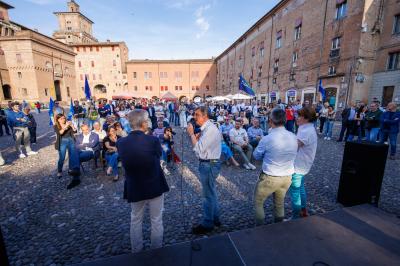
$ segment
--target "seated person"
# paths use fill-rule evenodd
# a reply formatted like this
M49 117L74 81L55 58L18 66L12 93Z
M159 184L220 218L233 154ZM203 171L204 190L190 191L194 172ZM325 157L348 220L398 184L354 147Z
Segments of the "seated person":
M113 175L113 180L114 182L118 181L119 177L118 170L118 162L119 158L118 151L116 145L117 142L120 137L117 134L116 130L113 126L109 126L107 132L107 136L103 139L104 145L105 157L106 159L108 168L107 169L107 175Z
M217 117L217 122L221 124L224 123L225 119L225 112L223 109L219 111L219 115Z
M240 119L242 120L242 124L244 129L247 130L249 126L249 120L246 116L246 112L245 111L241 111L243 112L240 112Z
M153 131L153 136L154 136L160 139L160 141L162 141L164 136L165 127L164 126L163 120L159 119L157 123L157 129L156 127Z
M252 126L248 128L247 133L249 138L249 142L254 148L257 147L258 144L261 139L264 135L264 133L262 129L260 127L260 122L258 118L253 118L252 121Z
M241 165L234 159L233 154L231 150L222 137L221 142L221 154L225 157L227 164L231 163L235 166L237 167Z
M115 122L114 125L114 127L116 131L118 136L120 137L124 137L128 136L128 134L122 127L121 123L119 122Z
M241 119L240 118L235 121L235 127L230 130L229 135L230 140L233 144L233 149L234 149L239 153L241 157L244 162L243 167L248 170L255 170L256 168L255 166L250 163L251 157L253 152L253 148L249 143L249 139L246 131L243 129L242 124L243 123Z
M82 133L77 136L75 145L79 155L79 159L81 163L84 162L90 161L90 160L98 157L98 153L100 149L100 145L99 136L96 134L90 131L89 126L86 124L82 124L81 129Z
M99 141L102 142L103 142L103 140L106 136L107 135L106 131L102 130L101 127L100 123L99 122L96 122L93 124L93 128L92 132L98 135L99 137Z
M115 121L114 117L112 116L108 116L106 117L106 121L103 125L103 130L107 132L108 131L108 127L113 126L113 125Z
M234 128L234 127L230 122L230 118L226 117L225 119L225 123L220 126L220 131L225 141L229 142L229 134L230 130Z

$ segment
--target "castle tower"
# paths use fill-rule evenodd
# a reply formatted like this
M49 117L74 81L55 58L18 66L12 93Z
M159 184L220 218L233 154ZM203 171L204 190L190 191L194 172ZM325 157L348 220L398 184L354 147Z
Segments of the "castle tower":
M58 19L59 25L59 30L54 32L53 35L54 38L64 43L69 44L74 44L89 43L98 42L96 38L93 35L92 29L93 21L92 21L80 12L80 7L74 0L70 0L67 4L68 10L65 12L54 12Z

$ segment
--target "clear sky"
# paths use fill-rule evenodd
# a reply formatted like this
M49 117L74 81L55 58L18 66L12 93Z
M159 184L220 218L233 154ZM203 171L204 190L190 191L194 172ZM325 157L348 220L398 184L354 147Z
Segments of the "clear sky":
M75 0L80 6L81 12L95 22L93 30L95 37L101 41L109 40L114 41L125 41L130 50L130 59L174 59L197 58L210 58L218 55L227 48L251 26L275 5L280 1L278 0ZM66 0L4 0L16 8L9 11L11 19L16 22L50 36L58 27L57 20L53 12L58 11L66 11Z

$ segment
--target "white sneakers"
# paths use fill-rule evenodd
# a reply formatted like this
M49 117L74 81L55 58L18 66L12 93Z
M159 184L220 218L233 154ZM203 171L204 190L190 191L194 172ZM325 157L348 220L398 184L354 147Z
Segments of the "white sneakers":
M27 154L28 156L37 155L38 153L39 152L31 151L29 152L27 152ZM22 153L20 153L19 157L20 159L25 158L26 158L26 155Z
M329 137L324 137L324 140L331 140L331 138Z
M256 167L250 163L246 164L243 165L245 169L250 170L256 170Z

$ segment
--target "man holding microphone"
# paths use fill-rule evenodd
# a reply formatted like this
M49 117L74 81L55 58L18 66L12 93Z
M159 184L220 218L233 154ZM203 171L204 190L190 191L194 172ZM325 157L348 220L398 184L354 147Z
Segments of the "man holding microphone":
M203 208L203 221L197 226L192 228L193 234L205 234L213 230L214 226L219 227L221 224L219 218L219 209L215 182L219 174L221 167L220 159L221 153L221 134L217 127L210 121L206 107L202 106L195 109L194 118L195 122L200 128L201 132L195 135L194 125L190 123L187 128L187 131L194 147L193 149L196 155L199 159L199 163L200 181L202 186Z

